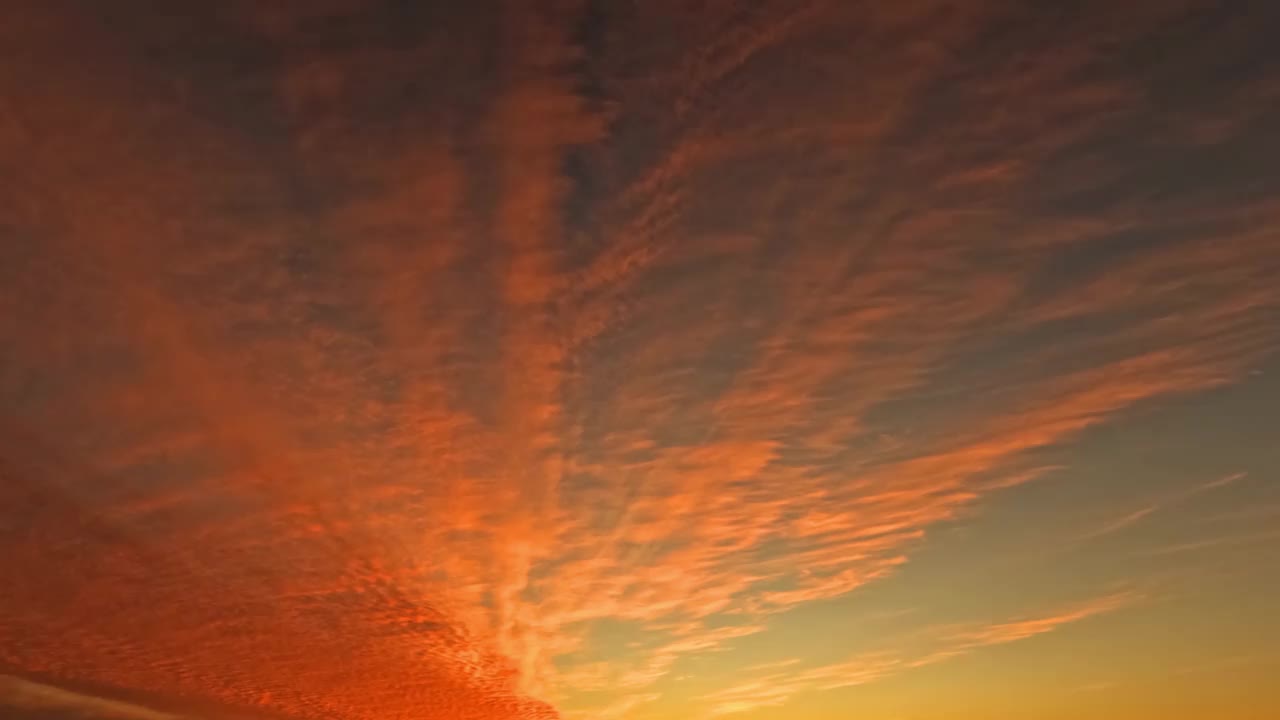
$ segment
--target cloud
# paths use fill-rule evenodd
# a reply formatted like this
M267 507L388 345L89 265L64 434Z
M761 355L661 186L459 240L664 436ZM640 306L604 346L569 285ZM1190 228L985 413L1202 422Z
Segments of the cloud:
M1206 482L1192 488L1172 494L1163 499L1117 518L1080 537L1084 540L1090 540L1108 535L1125 529L1141 521L1162 508L1188 500L1208 491L1223 487L1235 482L1245 477L1247 473L1233 473L1217 479Z
M0 674L0 710L8 717L30 720L273 720L280 715L244 711L215 704L194 702L116 689L91 688L77 684L61 685L54 682Z
M1248 545L1256 543L1263 543L1280 539L1280 532L1272 531L1261 531L1261 532L1220 536L1168 545L1144 551L1139 554L1149 557L1177 554L1224 546Z
M1126 592L1102 597L1049 616L1020 620L988 626L979 630L962 632L954 637L958 648L965 649L995 645L1016 641L1053 631L1060 626L1119 609L1131 605L1140 598L1137 594Z
M21 180L0 198L0 356L0 546L16 580L0 601L0 662L25 670L305 717L547 719L598 700L620 718L659 698L682 664L776 634L778 619L899 574L942 525L974 519L994 494L1049 472L1043 454L1166 398L1227 386L1274 353L1280 244L1263 117L1235 103L1266 84L1244 71L1186 98L1113 50L1176 47L1191 9L1171 2L1096 8L1069 20L1042 9L925 1L898 9L843 3L473 3L325 2L288 10L230 1L176 16L130 0L106 9L21 2L0 38L14 60L0 69L0 155ZM724 713L783 702L795 693L873 680L920 663L1026 637L1114 608L1101 604L938 638L933 654L869 653L830 667L780 666L713 697ZM1096 531L1100 541L1170 502L1158 498Z
M928 639L931 646L911 656L894 649L867 653L841 662L813 667L792 669L793 663L756 669L775 670L757 678L714 693L704 698L710 703L709 716L741 713L764 707L781 705L797 694L866 684L897 674L959 657L986 647L1014 642L1055 631L1060 627L1133 605L1141 597L1129 591L1100 597L1047 615L971 627L933 628Z
M34 682L11 676L0 675L0 704L8 717L40 719L71 718L111 720L181 720L190 716L169 713L133 703L73 691L46 684Z
M1118 518L1084 535L1082 539L1092 539L1118 532L1139 522L1159 509L1161 505L1151 505L1139 509Z

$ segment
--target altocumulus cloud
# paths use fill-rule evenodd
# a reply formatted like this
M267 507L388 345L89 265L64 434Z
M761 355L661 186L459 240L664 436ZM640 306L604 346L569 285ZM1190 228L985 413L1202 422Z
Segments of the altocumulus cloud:
M18 582L0 592L0 662L32 672L311 718L542 720L571 712L632 713L660 700L679 663L767 636L779 618L900 574L940 524L974 517L995 493L1046 474L1035 452L1064 445L1146 403L1232 384L1274 352L1280 299L1280 205L1274 200L1276 63L1245 63L1270 40L1206 2L1087 2L1069 19L1039 3L650 2L428 2L196 3L176 14L149 0L72 4L18 0L0 31L0 163L19 180L0 193L0 447L0 550ZM765 681L703 698L721 713L784 702L795 692L845 687L906 670L921 659L876 650L827 667L782 662ZM938 643L937 659L1058 629L1124 604L1099 590L1095 605L1041 608ZM161 712L70 694L88 712ZM10 679L7 692L30 698L64 696ZM605 647L597 631L621 627L636 641ZM1145 516L1134 514L1099 532L1098 545Z

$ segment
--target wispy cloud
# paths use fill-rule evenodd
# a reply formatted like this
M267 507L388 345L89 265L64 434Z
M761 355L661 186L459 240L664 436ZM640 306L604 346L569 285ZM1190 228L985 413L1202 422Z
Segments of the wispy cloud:
M0 675L0 712L11 713L29 713L37 717L42 713L76 712L78 717L106 720L182 720L195 717L164 712L133 703L77 692L46 684L34 682L10 676Z
M1151 504L1119 517L1081 536L1081 540L1091 540L1118 532L1138 523L1150 515L1164 508L1189 500L1206 492L1226 486L1246 477L1246 473L1233 473L1169 495Z
M1138 601L1140 596L1130 591L1102 597L1043 616L1026 618L988 625L959 628L936 628L931 631L930 647L910 656L891 649L858 656L847 661L814 667L790 669L790 665L779 666L778 670L715 693L703 699L711 703L709 712L711 716L726 715L783 704L796 695L808 691L828 690L865 684L893 675L963 656L984 647L1015 642L1054 631L1063 626L1126 607Z
M1225 546L1249 545L1256 543L1264 543L1280 539L1280 531L1267 531L1219 536L1167 545L1142 551L1138 554L1146 556L1158 556L1178 554Z
M1053 631L1060 626L1119 609L1133 604L1142 597L1130 591L1102 597L1051 615L991 625L980 629L957 634L954 638L958 650L1006 643Z

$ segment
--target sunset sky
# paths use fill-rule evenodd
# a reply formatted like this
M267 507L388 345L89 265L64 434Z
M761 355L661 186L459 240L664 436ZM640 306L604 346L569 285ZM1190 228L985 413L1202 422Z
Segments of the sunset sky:
M1280 3L1263 0L898 0L3 0L0 15L0 717L42 720L1275 720L1280 712Z

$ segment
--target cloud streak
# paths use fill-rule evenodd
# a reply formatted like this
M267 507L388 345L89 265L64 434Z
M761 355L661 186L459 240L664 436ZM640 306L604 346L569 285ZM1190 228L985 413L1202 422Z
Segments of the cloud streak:
M1191 499L1206 492L1227 486L1245 477L1247 473L1234 473L1170 495L1161 500L1117 518L1082 536L1081 540L1091 540L1121 531L1140 522L1159 510Z
M136 704L69 691L53 686L32 682L9 676L0 676L0 702L4 703L7 712L29 712L34 718L43 713L51 714L65 712L83 713L83 717L110 720L179 720L182 716L155 710Z
M746 712L759 708L782 705L798 694L867 684L894 675L966 655L985 647L1012 643L1055 631L1064 626L1133 605L1141 598L1133 592L1122 592L1098 598L1042 616L1018 619L1000 623L960 628L935 628L930 631L929 647L911 656L892 650L872 652L841 662L809 668L792 668L793 662L780 666L788 669L784 672L774 672L715 693L705 698L711 703L708 713L711 717Z

